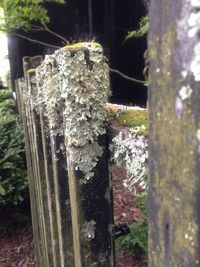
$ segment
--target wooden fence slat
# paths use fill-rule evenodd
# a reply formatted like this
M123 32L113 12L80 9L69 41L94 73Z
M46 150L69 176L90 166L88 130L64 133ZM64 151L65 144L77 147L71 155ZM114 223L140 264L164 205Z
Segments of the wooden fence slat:
M56 97L51 98L51 96L47 99L47 103L43 103L46 96L42 90L46 87L46 83L49 87L51 83L52 74L57 70L53 69L51 72L51 67L54 62L50 62L45 65L41 65L37 71L39 74L44 73L45 77L42 77L38 83L38 90L41 91L37 94L43 100L41 105L36 104L41 111L48 122L45 127L48 131L51 156L51 161L49 157L49 160L52 165L52 185L54 212L54 222L56 238L57 248L57 254L56 256L59 266L64 266L69 267L74 266L74 251L72 233L71 211L69 198L68 179L66 161L66 157L63 133L59 129L62 129L62 115L61 110L58 109L56 100L57 101ZM58 129L54 126L53 128L51 121L58 122L58 128ZM52 90L56 92L55 83L52 83ZM46 88L46 94L50 93Z
M27 97L29 97L29 104L27 112L27 115L30 119L29 130L29 134L31 138L31 145L34 170L33 168L34 178L34 185L36 189L36 196L37 210L39 218L39 244L35 245L41 247L42 257L42 263L45 266L50 267L51 262L51 249L48 250L48 246L49 234L47 230L49 223L48 223L45 215L47 215L46 210L47 210L46 199L45 181L44 172L44 168L42 165L44 164L42 147L41 142L41 135L39 117L37 113L34 109L31 97L33 93L33 88L31 80L32 76L34 72L30 71L41 63L41 56L36 57L32 58L27 57L23 58L24 72L27 88L28 88L27 93Z
M64 138L62 135L51 133L50 136L51 143L52 159L54 179L54 190L56 206L56 214L58 229L57 228L58 234L59 246L61 266L69 267L74 266L74 251L72 235L71 209L70 205L69 196L67 166L65 156L65 151L61 151L60 146L62 144L64 144Z
M27 101L24 96L25 92L24 92L26 89L25 82L21 80L17 80L17 82L19 86L19 93L21 97L18 100L20 103L22 114L21 112L23 124L25 136L26 159L27 163L27 168L29 180L29 189L31 201L31 206L32 222L33 228L34 244L40 244L39 243L40 238L39 231L39 223L37 203L36 196L36 189L33 176L34 176L34 170L32 154L31 147L32 142L29 133L29 129L28 127L31 123L29 119L30 119L27 115L27 105L26 101ZM37 245L35 247L37 265L40 266L43 264L41 260L42 258L42 254L41 256L42 248Z
M58 228L56 216L56 201L54 191L54 183L53 174L52 157L50 140L48 119L44 116L43 112L40 111L40 118L41 124L42 138L44 154L45 167L46 179L47 189L48 205L50 220L51 241L52 245L53 261L54 267L59 267L60 265L60 251L59 247L58 234L57 230Z

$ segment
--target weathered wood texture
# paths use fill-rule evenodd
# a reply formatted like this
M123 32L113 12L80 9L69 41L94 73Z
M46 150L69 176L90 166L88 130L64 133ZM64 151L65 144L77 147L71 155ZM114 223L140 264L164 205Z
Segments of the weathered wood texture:
M149 41L150 63L149 114L149 172L150 176L149 197L149 256L148 267L189 267L200 266L200 151L200 81L199 77L200 69L200 40L197 32L200 28L200 1L170 0L166 1L152 0L150 6L150 26Z
M105 121L106 116L105 105L109 88L109 74L107 65L102 54L102 48L98 45L89 44L86 48L82 43L76 47L58 51L58 53L46 59L41 64L41 57L30 58L26 56L23 60L24 66L24 76L23 91L19 80L17 83L18 106L23 120L25 132L28 172L30 184L30 191L35 247L38 267L87 267L91 266L110 267L114 265L112 227L113 221L111 187L108 166L108 144ZM98 100L95 93L99 90L102 94Z

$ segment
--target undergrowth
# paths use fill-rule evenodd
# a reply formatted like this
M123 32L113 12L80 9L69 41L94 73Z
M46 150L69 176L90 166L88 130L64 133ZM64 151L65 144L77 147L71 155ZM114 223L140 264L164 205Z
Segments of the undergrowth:
M139 195L138 196L136 200L136 207L140 208L140 209L143 214L145 219L141 221L137 222L134 222L130 227L130 234L127 235L122 237L118 238L116 242L116 247L118 251L122 251L127 253L137 258L139 258L143 256L146 256L148 251L148 234L147 207L147 194L148 193L144 192Z
M0 92L0 205L18 204L22 202L24 197L25 190L27 189L28 181L25 161L24 140L22 126L17 113L15 109L15 104L12 98L12 94L11 90L7 89L2 89Z

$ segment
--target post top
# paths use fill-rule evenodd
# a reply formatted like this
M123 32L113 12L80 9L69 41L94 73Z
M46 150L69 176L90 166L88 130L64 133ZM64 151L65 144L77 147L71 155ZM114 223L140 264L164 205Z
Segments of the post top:
M71 44L73 45L68 45L64 47L63 46L63 50L73 49L90 48L88 47L95 48L99 48L103 47L98 43L94 42L78 42L80 43Z

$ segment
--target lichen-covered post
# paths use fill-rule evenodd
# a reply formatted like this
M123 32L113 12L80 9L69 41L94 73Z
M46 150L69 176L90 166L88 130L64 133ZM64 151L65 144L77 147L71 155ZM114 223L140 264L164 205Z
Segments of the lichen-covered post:
M54 262L54 267L69 267L74 266L74 251L72 233L71 211L69 197L68 175L67 171L66 154L64 142L63 129L63 100L61 99L60 76L58 69L58 65L55 58L55 54L51 56L47 56L41 65L36 70L37 92L33 101L36 108L40 115L40 119L42 128L43 144L43 148L45 152L45 169L47 180L47 188L50 217L50 226L52 238Z
M152 0L150 7L150 22L149 45L150 58L149 119L149 172L150 176L149 187L149 267L169 267L174 266L189 267L200 266L200 151L200 39L199 35L200 27L200 0L170 0L166 1Z
M33 118L33 111L31 103L31 93L30 74L28 74L28 70L35 67L39 65L42 59L41 55L33 58L34 59L27 57L23 58L24 76L24 86L20 88L23 89L20 93L22 94L23 110L24 113L23 120L25 132L26 148L27 163L29 179L29 187L31 202L31 207L33 227L33 231L35 244L35 248L37 259L37 264L40 266L46 264L47 266L47 258L43 251L45 246L43 242L44 240L44 234L42 230L41 223L42 225L41 218L41 207L38 196L39 195L38 180L37 154L36 147L36 143L35 145L36 139L35 132L33 126L34 123Z
M80 43L60 49L56 54L61 80L61 96L64 101L63 113L64 115L64 131L67 156L70 198L72 219L75 262L75 267L88 266L108 267L113 266L112 222L112 206L110 192L111 187L109 178L108 165L108 145L106 131L106 116L107 118L106 103L110 94L109 87L109 70L100 45L95 43Z
M34 242L35 244L39 243L39 222L37 210L37 203L35 191L36 189L34 185L34 169L31 151L31 139L29 133L30 117L28 116L27 109L29 109L29 105L27 103L27 96L26 98L27 92L27 87L23 78L15 81L18 89L18 93L19 97L18 100L18 104L20 107L20 116L23 123L25 141L26 161L27 169L29 180L29 190L31 202L31 208L32 222L33 230ZM41 246L36 246L35 249L37 264L38 265L42 264L41 258Z

